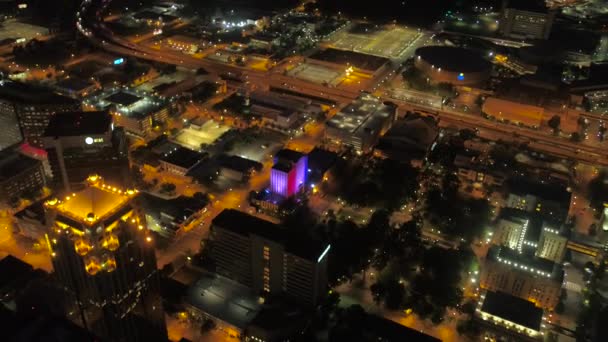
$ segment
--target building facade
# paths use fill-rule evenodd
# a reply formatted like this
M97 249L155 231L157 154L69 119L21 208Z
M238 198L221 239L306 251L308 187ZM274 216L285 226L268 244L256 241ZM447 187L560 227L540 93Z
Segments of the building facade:
M15 139L17 132L13 123L14 117L17 117L20 126L26 141L33 146L38 147L42 147L41 138L51 118L55 113L80 110L81 106L80 102L74 99L57 94L48 89L35 87L21 83L9 81L3 81L0 85L0 116L2 121L10 124L6 127L11 127L6 138L12 141Z
M532 8L507 5L503 8L499 22L499 30L504 36L517 39L548 39L551 32L552 25L556 14L555 11L544 8Z
M289 197L295 194L305 185L308 168L308 159L307 155L291 150L285 149L280 151L276 154L275 163L271 170L270 189L272 193L285 197Z
M52 118L42 139L42 144L46 152L52 175L52 181L55 188L68 192L82 187L89 174L98 174L104 178L106 182L121 187L128 187L130 183L127 139L122 128L115 128L112 121L112 116L106 112L70 112L68 113L59 113Z
M46 184L43 165L40 161L16 152L4 152L9 154L0 160L0 196L4 201L13 202L23 197L29 197L37 193L43 189Z
M325 296L327 285L327 261L330 245L322 246L304 239L295 242L282 227L242 212L230 209L226 209L213 220L210 233L211 255L215 265L217 273L247 286L252 289L254 293L285 294L306 305L314 306Z
M559 302L564 274L561 266L552 262L536 257L523 256L512 250L505 247L493 246L489 251L485 261L481 268L480 287L485 290L492 291L498 291L527 300L544 309L553 310Z
M167 341L167 335L160 292L160 285L152 239L146 227L145 219L136 205L137 190L123 190L104 184L102 178L95 175L88 178L88 187L61 200L57 198L47 201L45 205L50 224L47 239L56 278L68 295L68 305L72 313L69 318L106 341Z

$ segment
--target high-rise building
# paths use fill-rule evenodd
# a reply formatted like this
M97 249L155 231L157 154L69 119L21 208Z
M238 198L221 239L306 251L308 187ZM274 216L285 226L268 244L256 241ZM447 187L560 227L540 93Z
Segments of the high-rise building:
M21 141L21 135L18 126L19 124L27 142L36 147L42 147L40 138L43 134L48 124L50 119L55 113L69 111L76 111L81 109L81 105L79 101L55 93L48 89L11 81L3 80L0 83L0 123L7 129L0 139L0 149L13 145Z
M0 155L0 198L5 201L12 202L24 197L30 197L41 191L46 184L43 165L40 161L14 151L6 151Z
M128 187L130 183L128 153L128 147L124 131L120 128L115 128L112 121L112 116L107 112L65 112L56 114L50 121L41 140L46 152L52 175L53 185L57 188L69 192L83 187L86 179L91 174L97 174L103 177L106 183L119 187Z
M144 216L136 206L137 190L123 190L104 184L102 178L95 175L88 178L88 187L61 200L53 199L45 203L48 219L52 224L47 235L47 242L51 251L55 277L68 294L68 307L72 311L71 319L104 340L121 342L134 341L167 341L167 336L160 294L159 278L152 238L148 233Z
M305 185L306 179L308 159L307 155L299 152L287 149L283 149L276 154L275 159L275 163L271 170L270 189L273 193L286 197L290 197L296 193Z
M217 273L249 287L256 293L285 294L306 305L315 305L326 295L327 285L327 262L330 245L322 244L305 237L299 237L286 231L283 227L236 210L226 209L213 219L210 236L211 257Z
M485 290L503 292L532 302L538 307L545 309L553 310L558 303L561 293L561 289L564 278L564 271L560 264L532 255L522 254L515 250L502 246L492 246L489 250L485 261L481 268L480 287Z
M499 31L505 36L518 39L546 39L549 37L554 19L556 14L555 10L550 10L545 6L544 1L534 0L504 0L499 26Z

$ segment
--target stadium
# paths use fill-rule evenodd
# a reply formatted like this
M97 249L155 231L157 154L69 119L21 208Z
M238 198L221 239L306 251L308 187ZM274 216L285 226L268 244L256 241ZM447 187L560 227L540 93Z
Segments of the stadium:
M473 51L462 48L442 46L430 46L417 49L415 55L415 67L422 72L434 83L450 83L454 85L472 85L481 84L489 78L491 69L491 63L484 59L478 54Z

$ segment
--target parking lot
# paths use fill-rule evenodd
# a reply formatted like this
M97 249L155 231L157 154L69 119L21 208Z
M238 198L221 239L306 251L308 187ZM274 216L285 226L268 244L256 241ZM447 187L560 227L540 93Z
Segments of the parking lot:
M221 136L228 131L231 127L217 123L212 120L209 120L199 127L188 127L181 130L175 138L175 142L187 148L194 150L200 150L202 145L208 145L213 143Z
M362 53L393 59L400 58L408 46L413 43L420 34L418 30L412 29L402 26L391 25L389 26L369 31L369 32L357 30L355 34L353 31L345 31L337 35L332 44L336 49L350 50Z
M289 71L289 76L305 81L314 83L319 84L323 84L334 85L339 83L342 75L342 73L334 69L320 65L308 63L304 63L300 65Z
M49 34L48 29L42 27L20 22L15 19L9 19L5 21L0 29L0 40L8 39L9 38L18 39L23 38L27 40Z

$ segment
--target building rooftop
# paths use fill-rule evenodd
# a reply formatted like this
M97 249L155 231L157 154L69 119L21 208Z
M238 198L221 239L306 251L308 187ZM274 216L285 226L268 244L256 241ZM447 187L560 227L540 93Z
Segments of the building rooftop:
M5 80L0 81L0 98L14 102L27 105L27 104L38 105L44 104L53 105L71 105L79 103L77 100L58 94L49 89L29 84Z
M308 177L312 180L317 180L326 172L332 167L333 167L339 158L337 153L329 151L315 147L312 151L308 153L308 167L311 171L311 177Z
M519 10L534 12L545 13L549 11L544 0L508 0L506 8L513 8Z
M25 278L30 278L34 272L33 267L29 264L9 254L0 261L0 274L2 274L2 277L0 277L0 291L4 290L9 284L13 284L19 280L23 280Z
M390 116L391 108L383 103L380 99L369 94L362 94L339 112L326 123L327 126L348 132L351 134L362 133L367 130L376 131L381 123L372 118L377 118L384 120Z
M105 100L113 104L124 106L130 106L136 103L142 99L141 97L122 91L115 93L105 98Z
M217 275L205 274L188 290L187 302L198 309L215 318L242 329L244 329L257 314L261 305L258 300L257 296L253 294L249 288L227 278Z
M492 65L478 53L472 50L458 47L444 46L427 46L416 49L415 55L433 66L442 70L453 72L460 72L464 73L479 72L490 69Z
M55 316L45 315L37 315L24 317L11 311L4 306L0 306L0 327L2 328L3 338L7 341L34 341L57 342L96 342L101 340L85 329L77 325L66 319Z
M230 169L244 173L254 170L259 171L263 168L263 164L255 161L238 156L234 155L226 156L228 155L223 155L218 158L220 166L226 168Z
M179 146L166 153L161 157L161 161L183 168L188 169L188 170L195 166L199 162L206 157L206 154L197 152L180 146Z
M51 119L45 131L44 136L50 137L67 136L98 135L107 133L110 129L112 122L112 116L106 111L96 111L92 112L70 112L56 113Z
M433 337L385 318L371 314L366 314L365 318L362 323L363 325L364 334L373 336L375 341L406 341L429 342L441 341Z
M423 158L436 140L439 133L439 129L436 121L431 117L407 117L403 120L396 121L391 128L381 139L376 149L386 152L390 157L398 160L402 159Z
M487 259L489 259L507 264L516 269L529 273L534 276L540 276L550 278L560 282L563 280L564 274L563 268L559 265L549 260L537 257L531 253L519 253L518 251L502 246L498 246L494 245L488 250Z
M225 229L244 236L253 235L257 235L269 240L275 241L282 244L286 251L293 254L309 260L316 260L321 256L328 246L312 239L306 236L302 236L288 231L283 227L262 219L234 209L225 209L213 219L212 225Z
M284 161L292 163L296 163L304 156L306 156L302 153L294 150L288 149L282 149L276 153L275 156L275 160L278 162Z
M543 314L543 310L535 306L535 304L526 300L503 293L489 291L486 292L484 301L481 308L481 311L528 328L540 332Z
M282 172L287 173L291 171L293 167L293 164L288 162L280 161L271 166L273 167L271 168Z
M37 167L41 162L38 160L22 154L14 153L7 158L0 161L0 182L2 182L12 178L34 167Z
M196 213L204 208L209 202L206 197L199 198L182 196L170 199L166 199L152 195L153 194L143 193L140 197L142 206L153 214L158 217L162 214L170 216L174 218L174 222L180 224Z
M77 77L70 77L62 80L56 83L55 87L61 90L76 91L76 92L81 91L95 85L90 81Z
M131 199L137 195L137 190L123 190L104 184L100 176L90 176L88 180L89 186L79 192L73 193L62 200L57 199L53 199L46 202L47 208L53 208L61 214L82 224L92 225L96 222L107 219L124 207Z
M571 193L567 191L567 186L564 184L560 184L556 182L552 183L543 183L526 178L511 178L506 182L511 193L522 195L532 195L545 200L558 202L564 205L568 208L570 204L571 197Z
M389 59L355 52L351 51L329 48L315 53L308 58L345 66L350 65L363 70L376 71L387 63L389 63Z

